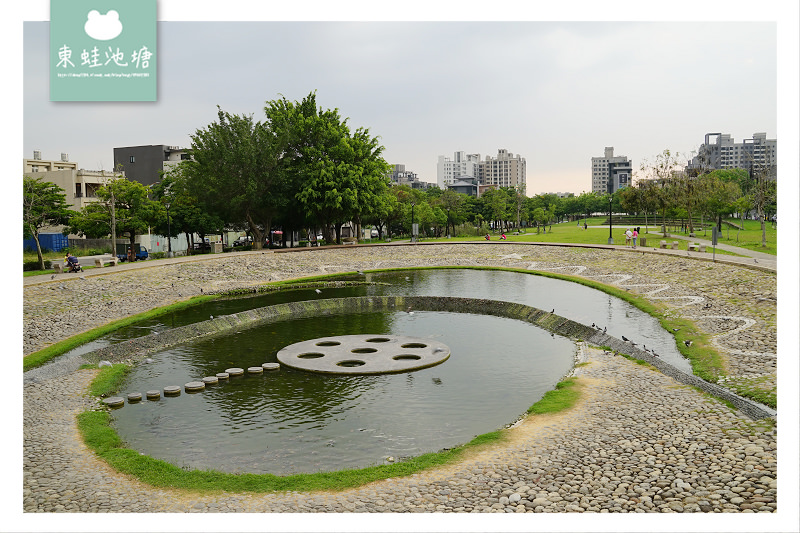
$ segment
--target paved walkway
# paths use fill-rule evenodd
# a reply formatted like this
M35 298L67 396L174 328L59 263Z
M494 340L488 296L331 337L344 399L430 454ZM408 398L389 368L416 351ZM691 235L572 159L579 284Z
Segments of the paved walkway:
M588 347L579 353L589 365L576 368L584 399L577 408L558 415L531 417L512 431L509 443L487 449L456 465L336 493L198 494L153 488L115 472L88 451L78 437L74 416L95 403L83 393L95 370L34 371L27 373L24 389L24 436L23 507L26 512L429 512L482 513L561 512L676 512L767 513L755 528L766 531L782 517L773 513L777 508L777 440L775 427L767 422L755 422L716 401L653 370ZM692 320L712 337L725 360L728 377L754 383L774 382L776 365L776 277L770 273L726 263L710 264L665 251L637 252L620 247L535 246L506 242L410 246L344 247L301 253L256 252L145 262L88 272L84 279L40 280L25 284L23 341L26 354L78 331L205 292L257 286L265 282L323 273L415 266L505 266L576 275L623 287L668 307L672 314ZM685 529L687 524L663 519L640 528L672 530ZM63 299L86 302L80 310L64 318ZM504 522L494 522L484 529L503 529ZM725 515L717 515L716 525L724 524ZM302 523L312 530L317 520ZM403 522L392 520L392 530Z
M203 254L191 256L177 256L172 258L119 263L116 267L93 268L85 271L81 274L61 274L30 276L23 278L23 285L32 285L67 279L78 276L94 276L108 273L109 270L120 271L155 267L162 265L213 260L230 254L219 255L211 254ZM741 257L717 255L716 262L734 264L768 271L777 272L777 257L773 255L754 251L729 245L718 245L718 248L745 256ZM446 243L436 242L420 242L418 245L442 245L463 244L486 245L507 245L511 244L524 245L626 250L633 252L634 250L623 245L559 243L516 242L512 241L451 241ZM703 261L711 261L712 256L711 252L690 252L649 247L645 248L638 247L635 252L684 256ZM328 247L276 249L232 253L236 256L271 253L311 252L326 249L338 249L337 245ZM356 245L348 245L348 248L354 248L389 246L402 246L410 244L406 241L396 241L391 243ZM711 241L674 235L672 237L708 245L710 251ZM104 256L93 256L79 257L83 264L93 266L95 257L110 257L110 253ZM649 232L649 235L662 235L656 232ZM593 228L602 228L602 226L589 226Z

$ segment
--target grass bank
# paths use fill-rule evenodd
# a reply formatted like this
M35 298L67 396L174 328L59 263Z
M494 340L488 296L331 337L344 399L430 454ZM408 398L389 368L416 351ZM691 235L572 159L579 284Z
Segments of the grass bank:
M78 347L117 330L134 324L141 321L153 318L212 300L219 296L194 296L191 299L130 316L81 333L60 341L38 351L23 357L23 372L38 367L54 358Z

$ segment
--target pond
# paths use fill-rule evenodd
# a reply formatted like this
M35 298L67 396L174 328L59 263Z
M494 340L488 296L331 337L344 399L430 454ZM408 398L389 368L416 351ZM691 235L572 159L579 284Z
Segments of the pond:
M572 342L519 320L461 313L397 311L298 319L270 324L223 337L192 343L151 355L153 363L135 368L120 394L180 385L235 367L245 368L275 361L277 352L289 344L319 337L362 334L404 335L439 341L449 346L452 356L437 366L403 373L372 376L324 375L283 367L280 371L234 378L199 393L129 405L113 412L114 426L129 447L183 467L238 472L285 474L358 468L455 446L513 422L572 368L575 348ZM490 270L442 269L370 273L337 278L371 282L353 287L289 290L267 295L211 302L122 330L94 343L94 347L230 313L289 301L379 295L449 296L509 301L549 310L579 322L607 327L609 335L625 336L657 350L663 358L685 371L689 364L679 355L672 338L653 318L621 300L582 285L528 274Z

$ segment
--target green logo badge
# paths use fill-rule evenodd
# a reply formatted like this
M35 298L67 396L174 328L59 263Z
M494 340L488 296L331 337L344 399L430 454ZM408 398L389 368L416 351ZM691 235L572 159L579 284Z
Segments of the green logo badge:
M157 93L156 75L157 71L156 42L156 0L50 0L50 101L155 101Z

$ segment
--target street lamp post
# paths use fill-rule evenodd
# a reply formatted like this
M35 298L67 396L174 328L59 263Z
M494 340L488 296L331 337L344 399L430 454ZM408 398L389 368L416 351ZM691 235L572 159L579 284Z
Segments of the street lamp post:
M171 248L171 227L170 216L169 212L170 204L168 201L165 205L167 211L168 225L168 248L167 257L172 259L173 255Z
M612 208L613 196L609 195L609 235L608 242L609 246L614 244L612 232L613 223L612 214Z
M449 230L450 226L450 209L451 209L448 205L447 210L447 233L448 239L450 236Z

